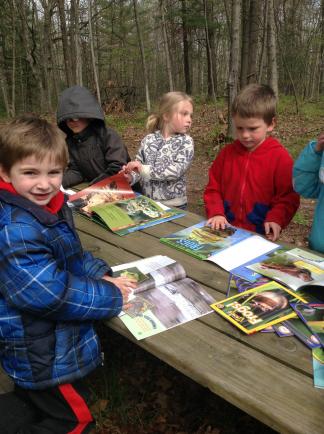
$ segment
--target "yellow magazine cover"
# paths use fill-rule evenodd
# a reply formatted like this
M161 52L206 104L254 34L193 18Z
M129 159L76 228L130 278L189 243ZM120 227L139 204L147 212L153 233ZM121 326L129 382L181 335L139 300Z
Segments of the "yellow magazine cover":
M250 334L256 332L272 325L297 316L289 303L305 302L303 298L276 282L271 281L267 283L240 293L210 305L214 310L228 320L245 333Z

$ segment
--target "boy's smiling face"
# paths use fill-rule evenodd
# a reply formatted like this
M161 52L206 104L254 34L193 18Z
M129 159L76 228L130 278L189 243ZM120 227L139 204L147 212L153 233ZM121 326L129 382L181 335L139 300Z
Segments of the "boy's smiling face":
M255 150L266 138L268 133L274 129L275 123L274 118L269 126L262 118L243 118L238 115L233 115L233 121L236 131L236 135L237 139L241 142L244 147L251 151Z
M43 160L39 160L33 155L16 162L8 173L0 166L0 176L4 181L12 184L18 194L28 199L39 206L46 206L58 192L62 183L63 171L63 167L54 160L51 155L46 156Z

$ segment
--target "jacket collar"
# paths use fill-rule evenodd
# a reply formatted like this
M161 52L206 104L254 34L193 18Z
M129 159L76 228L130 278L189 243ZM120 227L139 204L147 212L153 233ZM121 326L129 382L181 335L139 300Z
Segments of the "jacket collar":
M45 225L52 224L56 223L59 219L59 217L56 213L54 214L48 210L37 205L31 201L19 195L4 189L0 189L0 199L10 205L13 205L17 207L21 208L25 210L31 214L41 223ZM66 199L62 193L62 206L66 201ZM63 207L61 206L60 209Z

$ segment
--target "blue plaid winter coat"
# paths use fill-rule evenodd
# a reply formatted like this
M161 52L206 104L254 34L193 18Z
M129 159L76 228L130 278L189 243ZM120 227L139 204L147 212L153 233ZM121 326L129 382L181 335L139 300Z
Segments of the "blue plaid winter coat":
M105 262L95 258L88 252L83 251L78 237L74 229L70 211L65 204L58 215L52 214L20 196L12 194L4 190L0 190L0 357L3 368L16 384L26 389L43 389L63 383L68 383L83 377L95 368L101 361L99 342L93 327L93 321L114 316L120 312L122 303L121 293L115 285L101 279L104 274L112 272Z

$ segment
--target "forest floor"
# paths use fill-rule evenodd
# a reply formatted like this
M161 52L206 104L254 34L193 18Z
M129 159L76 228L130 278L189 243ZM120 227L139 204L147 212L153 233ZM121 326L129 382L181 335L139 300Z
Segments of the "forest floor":
M105 365L90 376L89 380L95 395L95 402L93 409L98 418L98 427L94 433L133 434L237 434L275 433L272 430L230 404L208 391L130 342L105 327L101 327L99 333L105 349L107 360ZM207 105L200 105L195 111L191 133L195 143L195 157L188 174L188 186L189 210L204 216L202 196L208 177L208 168L223 144L226 125L214 122L217 118L215 109ZM295 158L310 139L317 136L324 127L323 105L304 107L301 116L291 112L289 107L282 107L279 124L276 129L276 135ZM141 139L145 134L144 125L144 115L120 114L108 117L108 123L121 134L129 150L131 157L135 155ZM314 209L315 201L303 199L299 210L294 219L283 233L279 241L293 243L299 246L306 246Z

